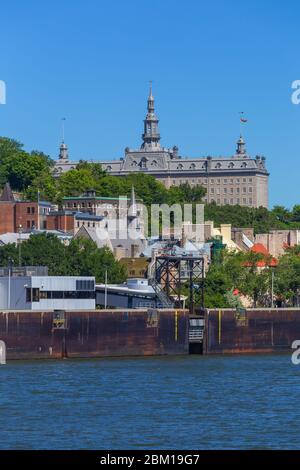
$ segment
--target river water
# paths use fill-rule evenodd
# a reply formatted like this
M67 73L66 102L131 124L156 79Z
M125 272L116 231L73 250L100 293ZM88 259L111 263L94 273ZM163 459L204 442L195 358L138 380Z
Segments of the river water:
M26 362L13 361L4 366L0 366L0 449L226 449L269 449L273 448L295 449L300 447L300 426L299 411L300 389L300 366L292 365L290 355L202 357L201 356L123 359L42 361Z

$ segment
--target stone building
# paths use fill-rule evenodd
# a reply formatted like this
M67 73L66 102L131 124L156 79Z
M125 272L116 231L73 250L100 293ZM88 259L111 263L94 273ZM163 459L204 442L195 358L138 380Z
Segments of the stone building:
M110 174L116 176L123 176L133 173L143 173L152 175L168 187L187 183L191 185L203 185L207 191L205 202L214 202L219 205L230 204L237 204L251 207L268 206L268 172L265 165L265 157L257 155L253 158L247 153L245 141L241 135L237 142L235 154L229 157L214 157L210 156L193 158L183 158L179 153L178 147L166 148L161 146L160 142L159 121L155 113L152 87L150 90L147 105L147 113L144 122L144 131L142 135L141 149L134 149L126 148L124 157L117 160L101 161L102 167ZM63 142L60 148L60 154L55 166L55 171L57 175L76 166L76 162L69 161L67 145Z
M255 239L255 243L263 244L272 256L277 257L284 254L286 249L296 246L300 244L300 230L294 229L290 230L272 230L268 233L256 234Z

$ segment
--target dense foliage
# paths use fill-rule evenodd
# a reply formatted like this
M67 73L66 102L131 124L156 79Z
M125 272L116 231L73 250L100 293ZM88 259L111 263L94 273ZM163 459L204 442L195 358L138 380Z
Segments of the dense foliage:
M300 278L300 247L298 247L288 249L279 259L277 267L269 267L269 260L258 253L249 252L245 253L240 252L235 253L224 250L221 261L212 263L207 274L205 282L205 305L212 308L233 307L244 304L243 302L254 307L258 306L263 307L270 307L272 303L271 295L272 291L272 276L273 278L273 289L274 295L273 299L276 305L281 306L299 306ZM263 259L267 266L262 269L256 264ZM239 291L237 295L233 295L235 291ZM235 301L237 305L233 305Z
M23 265L36 266L34 265L48 266L49 270L49 275L90 276L95 276L97 282L104 282L106 269L108 274L108 282L118 283L126 281L126 273L125 269L114 257L110 250L106 248L97 248L96 244L88 239L73 239L68 246L64 245L57 237L51 234L39 234L30 236L28 241L22 242L21 249L21 257ZM7 266L11 258L16 266L19 264L19 248L14 244L8 244L0 247L0 266Z

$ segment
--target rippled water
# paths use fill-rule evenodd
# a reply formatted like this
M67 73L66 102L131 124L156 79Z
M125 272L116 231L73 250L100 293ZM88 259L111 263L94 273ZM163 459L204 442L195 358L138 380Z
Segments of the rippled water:
M288 355L269 356L209 357L192 356L176 358L166 358L87 360L42 362L12 362L0 367L0 449L182 449L273 448L290 449L300 447L299 401L300 397L300 366L293 366Z

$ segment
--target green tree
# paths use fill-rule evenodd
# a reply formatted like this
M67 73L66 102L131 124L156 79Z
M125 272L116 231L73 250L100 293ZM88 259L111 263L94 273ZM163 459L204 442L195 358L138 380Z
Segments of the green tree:
M275 272L275 291L279 299L283 300L284 303L290 304L293 306L299 306L300 273L300 248L298 245L297 247L286 250L286 253L279 258L279 262Z
M14 140L6 138L0 138L0 184L3 186L8 180L12 188L18 191L23 191L31 184L34 179L44 172L50 173L53 163L51 159L42 152L34 151L30 153L24 152L22 144Z
M22 264L32 266L47 266L49 270L49 275L64 275L95 276L98 282L104 282L105 276L107 270L109 282L114 283L122 282L126 280L126 270L114 257L110 250L106 248L98 248L94 242L83 238L77 238L72 240L68 246L64 245L54 234L39 234L31 236L27 241L22 243ZM9 244L0 247L0 266L7 266L10 258L13 259L15 265L18 265L19 259L19 252L18 247L14 244Z

